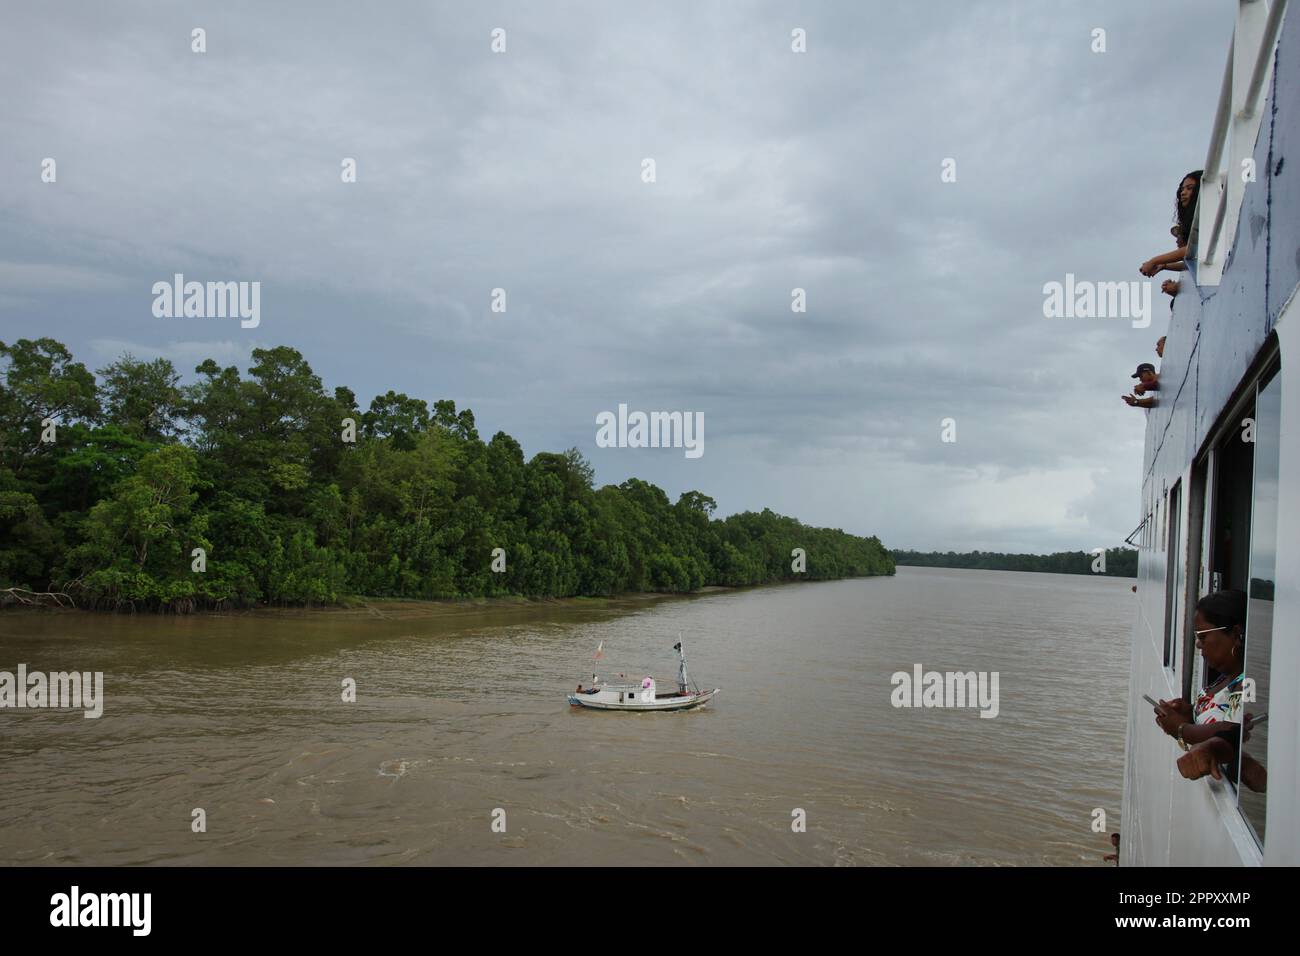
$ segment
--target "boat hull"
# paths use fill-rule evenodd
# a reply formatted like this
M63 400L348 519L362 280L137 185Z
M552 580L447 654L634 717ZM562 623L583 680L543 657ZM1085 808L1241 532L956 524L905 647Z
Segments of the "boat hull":
M620 702L595 700L592 696L583 694L568 694L568 701L571 706L594 710L637 712L655 712L689 710L704 706L719 692L719 687L693 695L665 697L657 697L654 701L646 702L637 700Z

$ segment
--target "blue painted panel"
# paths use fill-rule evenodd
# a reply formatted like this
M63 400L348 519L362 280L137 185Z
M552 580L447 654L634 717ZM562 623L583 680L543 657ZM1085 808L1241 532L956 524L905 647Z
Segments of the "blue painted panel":
M1144 470L1144 513L1182 476L1235 395L1242 378L1268 340L1275 319L1300 282L1300 16L1288 15L1283 25L1270 88L1254 153L1258 179L1246 187L1239 220L1219 287L1196 288L1193 272L1184 273L1170 324L1161 374L1160 405L1148 413Z

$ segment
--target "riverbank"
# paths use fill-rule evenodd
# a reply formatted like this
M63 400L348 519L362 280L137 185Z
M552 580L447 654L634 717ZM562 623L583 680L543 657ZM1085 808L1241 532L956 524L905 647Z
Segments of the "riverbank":
M680 599L745 589L722 586L711 586L690 592L633 592L610 596L577 596L558 598L533 598L521 596L504 596L427 600L400 598L349 596L332 605L274 606L264 605L246 608L199 608L182 614L152 609L133 611L129 609L87 608L63 605L34 606L18 604L0 605L0 612L7 616L79 614L162 617L176 616L281 618L325 615L337 620L376 618L395 620L449 617L495 611L532 611L542 609L632 609L670 599Z
M1131 548L1116 547L1102 550L1032 554L971 551L966 553L948 552L920 552L897 548L891 552L896 566L1070 574L1116 577L1137 577L1137 551Z
M689 592L631 592L608 596L528 597L519 595L434 599L347 596L332 604L275 606L265 604L242 608L212 608L196 607L182 611L153 608L67 606L63 604L33 605L13 603L0 603L0 614L42 613L51 614L71 613L161 617L191 617L299 616L307 614L328 614L342 619L375 617L397 620L427 617L442 617L488 611L530 610L546 608L565 609L589 609L606 607L628 609L669 599L682 599L762 588L818 583L827 579L812 581L786 580L743 586L711 585ZM861 575L830 580L850 580L893 575Z

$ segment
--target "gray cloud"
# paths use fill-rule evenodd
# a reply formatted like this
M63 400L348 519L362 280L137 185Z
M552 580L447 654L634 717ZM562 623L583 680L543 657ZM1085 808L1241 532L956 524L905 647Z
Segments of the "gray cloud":
M1117 400L1167 321L1158 293L1152 329L1134 330L1123 320L1045 320L1041 286L1068 273L1098 280L1136 279L1139 262L1166 247L1174 184L1203 158L1233 15L1215 2L1111 2L1086 7L1032 3L480 4L106 5L13 5L0 44L0 160L0 313L6 338L55 334L93 368L117 350L173 357L186 372L204 355L240 364L253 346L281 342L301 349L329 385L348 383L363 401L390 388L475 408L482 432L510 431L531 452L577 444L592 456L600 482L644 475L674 494L695 487L715 495L725 512L765 506L909 547L1046 550L1114 544L1137 520L1143 417ZM153 319L149 286L178 272L192 278L261 280L263 323L254 331L223 321ZM707 453L694 462L673 451L595 449L595 414L618 406L704 410ZM342 157L358 159L359 183L338 182ZM489 30L508 30L508 53L489 53ZM58 184L39 182L40 160L58 159ZM791 28L808 30L808 54L789 52ZM809 313L790 313L791 288L807 289ZM957 444L939 442L940 419L958 420ZM208 53L189 52L193 26L208 30ZM1089 51L1092 27L1107 29L1108 53ZM493 287L509 294L505 316L488 311ZM939 182L943 158L958 160L957 183ZM642 158L656 159L658 182L639 181Z

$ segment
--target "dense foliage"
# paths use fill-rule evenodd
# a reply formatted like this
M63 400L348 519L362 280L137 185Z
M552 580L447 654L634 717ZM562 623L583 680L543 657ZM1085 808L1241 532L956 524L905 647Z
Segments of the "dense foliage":
M89 606L182 609L197 607L329 603L351 595L433 598L516 594L530 596L610 595L630 591L686 592L702 587L893 573L893 560L877 539L810 527L767 510L714 519L714 499L691 490L672 503L660 488L636 479L594 489L592 469L576 449L525 458L518 442L501 431L484 443L470 411L387 392L362 411L347 387L328 393L300 353L288 347L254 350L247 376L208 360L197 367L197 381L185 387L170 361L122 358L93 375L53 338L0 346L0 586L67 592ZM794 548L806 551L806 573L791 570ZM493 549L504 549L504 571L493 570ZM355 441L346 441L344 420L355 421ZM195 549L204 549L205 570L195 571Z
M897 565L996 570L1027 571L1074 574L1103 573L1107 576L1135 577L1137 573L1137 550L1117 547L1105 550L1105 572L1093 572L1092 567L1098 555L1080 551L1055 553L1046 555L1026 554L1010 554L975 551L968 553L919 552L906 550L894 550L892 554Z

